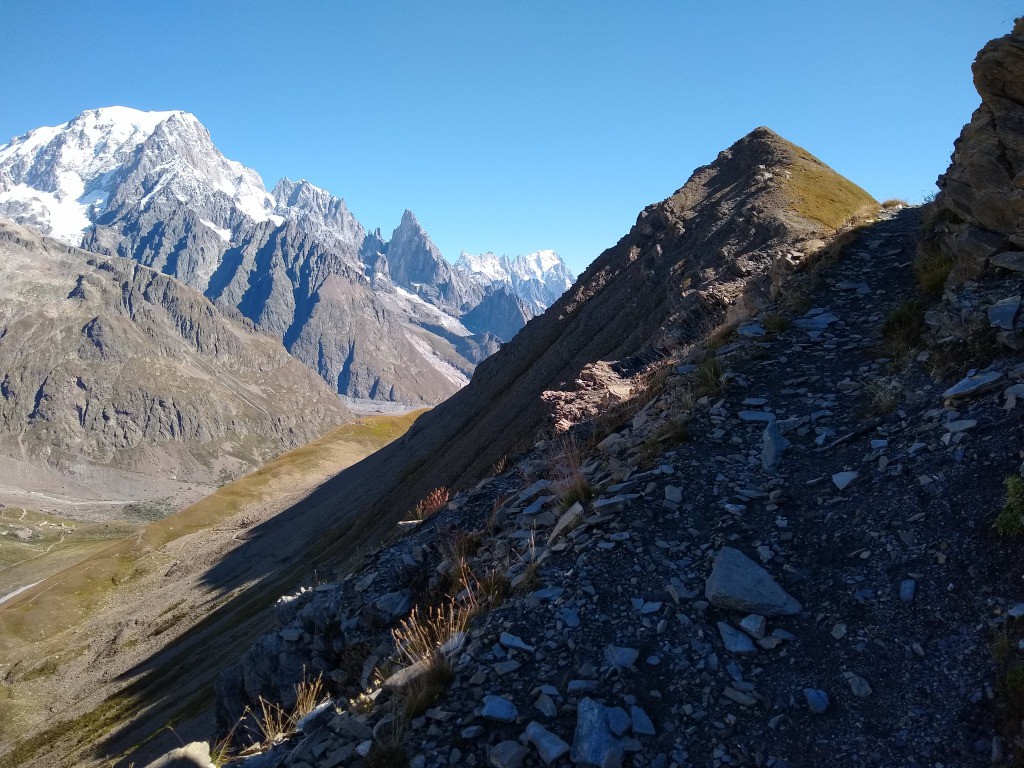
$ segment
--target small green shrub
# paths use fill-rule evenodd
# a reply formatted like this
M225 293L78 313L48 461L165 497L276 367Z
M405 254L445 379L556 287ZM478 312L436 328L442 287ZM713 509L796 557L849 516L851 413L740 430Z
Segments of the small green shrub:
M914 264L914 270L918 285L926 296L936 299L942 295L945 285L954 265L954 261L952 257L941 250L937 243L933 241L927 241L919 244L918 251Z
M723 380L724 373L721 365L717 358L708 358L699 365L695 373L697 395L702 396L720 395L724 388Z
M763 327L769 332L777 334L782 333L790 329L792 324L790 319L784 315L780 314L772 314L765 317L762 322Z
M1005 504L996 519L994 526L1000 535L1007 537L1014 537L1024 533L1024 478L1016 474L1007 477L1005 483L1007 496Z
M890 313L882 327L883 353L898 365L904 363L921 344L925 325L924 318L926 306L921 300L909 300Z

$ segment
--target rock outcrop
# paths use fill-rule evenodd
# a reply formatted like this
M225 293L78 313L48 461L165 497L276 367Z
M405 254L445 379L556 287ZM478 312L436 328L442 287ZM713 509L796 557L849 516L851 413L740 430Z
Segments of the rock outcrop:
M958 285L981 274L990 266L1024 272L1024 22L1023 18L1017 20L1010 33L987 44L979 53L973 65L974 83L982 101L956 142L949 169L937 180L940 191L935 201L941 226L940 240L943 248L955 258L955 266L947 285Z

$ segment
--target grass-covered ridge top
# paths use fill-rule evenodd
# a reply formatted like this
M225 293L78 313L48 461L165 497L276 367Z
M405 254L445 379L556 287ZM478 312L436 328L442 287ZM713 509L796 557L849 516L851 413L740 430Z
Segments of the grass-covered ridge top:
M876 211L880 204L866 191L832 169L806 150L777 136L779 141L784 143L793 157L781 179L780 189L787 196L791 209L799 215L816 222L829 229L835 230L853 218Z

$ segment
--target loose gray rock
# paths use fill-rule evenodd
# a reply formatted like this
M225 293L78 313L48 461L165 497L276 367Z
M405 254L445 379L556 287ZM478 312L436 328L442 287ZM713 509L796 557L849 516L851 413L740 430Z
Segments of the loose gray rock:
M761 455L762 467L766 472L776 469L781 462L782 454L791 444L789 440L782 435L778 422L772 421L764 429L762 440L762 451Z
M654 736L656 732L653 723L645 711L640 706L632 705L630 712L633 733L639 735Z
M757 614L750 614L742 619L739 623L741 629L755 639L760 639L765 636L766 628L766 621L765 617Z
M570 756L577 768L620 768L622 764L623 750L620 740L612 735L609 727L607 710L601 703L585 697L580 703L577 712L577 723Z
M635 663L638 657L639 653L637 649L612 645L608 645L605 650L605 660L608 665L617 668L625 668L632 667Z
M488 760L490 765L494 768L520 768L523 762L529 754L529 750L516 741L508 740L495 745L488 753Z
M865 698L871 695L872 689L868 682L862 677L847 671L844 675L854 695L860 698Z
M210 755L208 742L193 742L182 747L172 750L156 760L148 764L145 768L215 768Z
M706 583L705 596L711 603L720 608L758 614L762 616L794 615L801 611L801 604L781 588L766 570L739 551L730 547L723 547L716 558L711 574Z
M827 710L829 706L829 697L824 691L816 689L806 688L802 690L807 701L808 706L812 713L817 714L824 714Z
M913 579L906 579L900 583L900 602L909 603L913 601L916 593L916 581Z
M859 475L859 473L854 471L849 471L832 474L832 480L836 487L841 491L846 489Z
M717 626L724 643L725 647L728 652L742 655L748 655L756 653L756 649L751 639L745 634L734 628L725 622L718 622Z
M1021 304L1021 297L1018 296L1005 299L998 302L988 309L988 318L991 326L1007 330L1013 330L1016 317L1019 312Z
M967 397L986 391L1002 378L1002 373L998 371L992 371L985 373L972 373L945 391L942 397L951 398Z
M570 751L570 745L555 734L551 732L535 721L531 721L528 725L525 732L526 738L534 745L545 764L550 765Z
M485 695L483 699L483 709L480 715L486 719L504 723L511 723L516 719L518 712L514 704L508 700L502 697L494 695Z

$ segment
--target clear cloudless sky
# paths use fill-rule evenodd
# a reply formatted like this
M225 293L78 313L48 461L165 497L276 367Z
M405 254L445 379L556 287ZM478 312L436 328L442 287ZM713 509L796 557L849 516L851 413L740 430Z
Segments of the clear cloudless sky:
M803 146L876 196L922 200L948 163L953 141L978 104L969 67L982 44L1009 31L1020 4L1003 0L853 0L687 2L683 0L367 0L358 3L342 0L0 0L0 143L37 126L61 124L85 109L118 104L148 110L184 109L199 117L225 155L257 170L271 187L279 177L304 178L344 198L361 223L389 235L406 207L412 210L446 256L490 250L512 254L556 248L577 272L628 231L642 207L670 195L699 166L756 126L765 125Z

